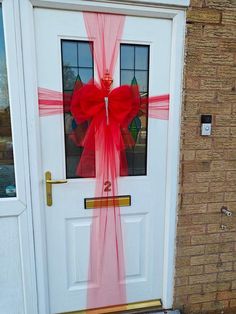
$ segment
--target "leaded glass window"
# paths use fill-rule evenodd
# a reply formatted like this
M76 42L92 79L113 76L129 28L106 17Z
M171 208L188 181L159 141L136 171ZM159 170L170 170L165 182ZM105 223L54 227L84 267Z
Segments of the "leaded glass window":
M148 97L149 81L149 45L121 44L120 49L120 85L128 85L136 83L138 84L140 93L140 98L144 97L146 98ZM140 110L137 116L134 118L129 127L129 129L136 144L131 148L126 149L126 154L128 165L128 174L132 176L133 175L146 175L147 167L147 147L148 125L148 111L146 107L145 110Z
M87 128L87 123L77 125L76 121L72 116L70 112L66 107L69 105L71 96L75 85L76 79L81 84L88 83L94 76L94 68L92 52L92 43L85 41L62 40L61 45L62 51L63 89L65 113L64 114L65 131L66 163L66 170L67 178L77 178L76 169L82 154L83 149L79 143L86 132Z

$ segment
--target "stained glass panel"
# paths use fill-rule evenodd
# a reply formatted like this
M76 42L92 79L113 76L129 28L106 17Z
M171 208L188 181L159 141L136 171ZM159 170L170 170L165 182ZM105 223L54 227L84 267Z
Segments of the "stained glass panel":
M148 95L149 69L149 46L145 45L121 44L120 49L120 81L121 85L126 84L130 85L135 82L138 84L140 92L140 97ZM140 110L138 114L129 125L130 134L131 133L135 143L133 147L126 150L126 155L128 163L128 172L129 176L136 175L146 175L147 167L147 142L148 128L147 109L145 110Z
M83 41L78 41L62 40L61 45L62 50L63 84L64 101L65 109L68 104L68 100L71 96L76 82L79 84L84 84L93 79L94 71L91 43ZM66 172L67 178L77 178L76 170L80 160L83 150L81 145L82 139L87 129L87 123L78 125L68 109L66 109L64 114L65 134L65 142Z

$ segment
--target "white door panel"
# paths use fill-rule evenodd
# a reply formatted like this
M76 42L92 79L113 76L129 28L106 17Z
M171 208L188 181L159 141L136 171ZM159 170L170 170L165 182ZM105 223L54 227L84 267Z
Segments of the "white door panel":
M119 179L119 195L131 195L131 206L121 208L122 227L124 242L127 296L127 302L135 302L162 298L163 280L164 226L166 175L166 165L168 121L148 118L147 168L147 174L142 176L135 176L123 177ZM94 197L95 179L69 179L67 184L61 185L53 185L53 207L45 206L46 220L48 267L51 313L56 313L79 310L86 308L87 289L91 289L99 283L94 277L88 283L88 272L90 237L90 230L92 219L99 220L93 214L92 210L84 210L84 199ZM61 39L88 40L84 24L82 12L78 12L44 9L34 9L38 71L38 86L53 90L62 92ZM172 21L167 19L161 19L134 17L127 16L122 37L120 43L150 45L149 74L149 95L169 94L169 83ZM51 171L53 179L61 179L66 178L64 123L63 115L53 115L40 118L42 159L44 171ZM114 77L114 86L118 86L120 81L120 60L118 56Z

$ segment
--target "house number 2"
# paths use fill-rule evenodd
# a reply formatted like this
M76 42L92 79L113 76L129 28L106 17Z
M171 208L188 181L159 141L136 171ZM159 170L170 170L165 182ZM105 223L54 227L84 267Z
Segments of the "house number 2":
M109 181L105 181L104 186L104 192L110 192L111 190L111 182Z

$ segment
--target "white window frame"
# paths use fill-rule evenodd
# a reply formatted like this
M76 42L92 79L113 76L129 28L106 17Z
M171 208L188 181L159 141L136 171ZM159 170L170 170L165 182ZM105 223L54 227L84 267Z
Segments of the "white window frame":
M167 177L166 192L167 205L165 215L164 277L163 296L163 306L166 308L171 308L173 304L175 261L175 243L177 212L178 194L178 186L180 138L180 132L182 92L182 78L184 59L184 49L185 27L186 20L184 7L189 4L189 0L181 0L177 1L171 0L156 1L152 0L146 1L114 1L60 0L14 0L20 7L22 39L24 76L25 76L25 93L27 110L29 147L29 154L31 178L32 204L34 221L33 222L35 237L35 244L36 264L38 288L39 314L49 314L48 280L47 275L45 225L45 219L43 209L42 211L44 201L42 169L41 160L40 135L37 88L37 77L35 37L34 30L34 15L33 11L34 7L42 7L71 10L104 12L171 19L173 27L172 32L172 46L170 82L171 108L169 120L168 139Z
M19 8L17 4L14 0L0 0L2 8L5 47L10 110L12 137L13 143L14 165L16 184L16 197L0 198L0 219L7 217L16 218L18 223L19 247L22 272L22 291L25 313L37 313L37 299L36 286L35 265L32 220L30 185L30 181L28 155L27 122L26 118L24 86L21 41Z

